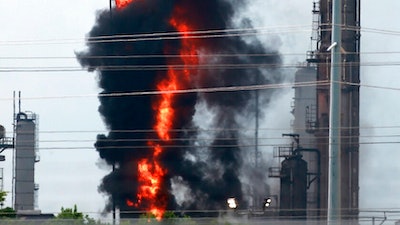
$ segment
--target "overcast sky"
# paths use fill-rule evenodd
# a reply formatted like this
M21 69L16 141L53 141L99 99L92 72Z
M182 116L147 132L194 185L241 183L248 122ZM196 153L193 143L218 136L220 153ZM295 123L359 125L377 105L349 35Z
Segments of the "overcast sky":
M40 149L41 160L36 166L36 182L40 185L39 196L39 208L44 212L58 212L62 206L71 207L76 203L80 211L97 213L103 209L105 199L96 191L100 180L111 168L99 167L98 153L92 148L97 133L106 130L96 109L99 105L96 94L100 91L97 87L95 74L82 71L49 73L37 72L0 72L0 123L10 132L12 128L12 94L14 90L23 92L22 110L33 111L39 115ZM19 66L79 66L74 58L74 52L84 49L84 38L94 24L96 11L108 7L108 0L16 0L12 1L0 0L0 68ZM400 143L390 144L361 144L360 151L361 162L360 183L360 208L400 208L399 198L400 182L398 178L400 151ZM361 127L370 127L370 129L361 129L362 135L397 135L400 130L399 104L400 91L379 88L361 87ZM298 25L311 27L312 0L252 0L246 15L251 15L256 27L290 26ZM362 27L400 31L399 16L396 9L400 9L400 1L396 0L362 1ZM391 35L366 31L362 33L362 52L393 52L389 54L362 54L362 62L400 62L400 34ZM400 83L399 66L387 66L362 67L361 81L363 85L372 85L397 88ZM305 53L309 49L310 29L299 32L260 37L266 43L280 43L279 49L284 53ZM290 127L290 103L293 91L286 90L274 104L275 111L269 112L264 126L269 128L278 127ZM4 191L11 191L11 158L10 151L5 151L7 161L0 164L4 169ZM72 57L69 59L5 59L4 57ZM361 138L362 142L370 141L393 142L396 138ZM285 58L286 62L303 62L305 57L300 56ZM83 96L71 98L60 98L64 96ZM287 111L287 116L277 116ZM48 142L55 140L64 140L64 142ZM71 147L71 149L56 149L61 147ZM72 133L68 131L87 131ZM11 206L11 197L7 201ZM44 41L38 44L37 40Z

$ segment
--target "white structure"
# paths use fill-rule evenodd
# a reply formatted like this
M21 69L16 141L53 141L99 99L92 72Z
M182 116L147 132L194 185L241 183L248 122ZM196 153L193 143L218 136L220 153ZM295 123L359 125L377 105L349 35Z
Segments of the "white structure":
M292 106L292 114L295 116L292 125L293 132L299 136L299 150L308 165L307 172L308 179L307 180L307 216L318 216L319 212L315 210L320 208L319 202L320 188L320 171L321 167L320 162L320 153L316 146L316 140L314 132L316 132L317 124L317 103L316 94L317 88L314 82L317 80L317 74L316 67L308 64L298 69L295 75L295 83L310 83L310 85L294 87L295 91L294 100Z
M300 143L303 148L315 148L315 137L313 134L316 128L316 124L317 120L316 115L316 102L316 86L312 83L316 81L316 68L312 66L307 66L299 68L295 75L295 83L309 83L311 85L294 87L295 90L294 99L292 106L292 113L294 116L294 120L292 124L293 129L294 133L299 134L301 139L301 143Z
M35 113L21 113L21 112L16 115L16 128L15 151L15 167L14 194L15 198L14 203L14 208L17 212L21 211L34 210L36 205L35 197L38 190L38 186L35 183L34 175L36 159L37 132L36 131L37 122Z

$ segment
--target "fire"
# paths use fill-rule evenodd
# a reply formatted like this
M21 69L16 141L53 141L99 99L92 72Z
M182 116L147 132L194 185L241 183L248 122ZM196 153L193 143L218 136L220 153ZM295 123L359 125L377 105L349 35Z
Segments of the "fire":
M135 205L136 204L132 201L128 199L127 198L126 203L129 207L134 207Z
M137 204L127 202L127 206L138 206L144 202L148 203L148 211L155 215L156 219L161 220L162 217L165 211L165 207L163 202L158 199L162 181L164 176L167 171L163 169L158 161L158 157L162 151L162 148L158 145L151 142L147 144L154 147L153 154L152 158L148 159L142 159L138 164L138 181L140 184L137 195Z
M173 97L173 93L165 93L161 95L161 99L156 107L157 115L157 122L155 128L159 137L166 142L170 140L169 130L171 130L173 124L174 110L172 106ZM177 90L178 85L177 80L176 73L170 68L167 73L169 78L168 80L163 80L165 81L158 85L158 89L161 91L170 91Z
M162 168L157 161L153 160L152 162L147 159L144 159L139 162L138 167L139 177L139 181L142 185L139 187L138 198L138 203L139 203L144 199L152 199L156 197L161 185L161 178L165 175L165 171Z
M172 18L169 23L174 27L181 33L182 37L182 47L180 51L181 59L184 63L185 67L183 71L185 78L190 80L190 71L187 67L188 65L192 66L197 65L199 64L198 49L194 39L188 39L189 34L188 32L192 30L189 25L184 23L176 18Z
M148 142L148 146L153 149L152 157L140 160L138 166L139 185L137 197L137 204L141 204L145 202L149 202L147 210L156 216L160 221L165 211L166 205L165 199L157 199L163 194L160 194L162 182L167 172L162 166L158 159L164 150L162 143L170 142L172 138L171 129L172 131L175 119L174 101L176 101L176 95L170 92L173 91L188 88L187 82L191 80L194 73L193 66L199 65L198 50L196 42L192 39L188 38L188 32L192 30L188 24L174 16L178 14L176 10L169 22L175 29L181 33L182 39L181 49L179 51L180 56L178 60L168 60L169 67L163 79L158 83L157 88L162 93L153 106L153 109L156 114L154 128L161 143ZM173 68L176 63L185 65L183 70ZM127 4L131 1L119 1ZM164 53L169 54L167 48Z
M115 3L118 9L124 8L125 7L130 4L130 3L134 1L135 0L115 0Z

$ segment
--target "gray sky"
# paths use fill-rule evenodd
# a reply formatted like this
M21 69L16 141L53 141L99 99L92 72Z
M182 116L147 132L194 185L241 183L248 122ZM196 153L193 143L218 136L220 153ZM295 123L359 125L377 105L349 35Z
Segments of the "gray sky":
M99 91L97 87L95 74L84 72L60 72L54 73L32 72L4 73L0 72L0 123L10 132L12 128L12 91L21 90L23 96L22 109L33 111L39 115L41 161L36 166L36 182L40 185L39 196L39 208L44 212L58 212L62 206L71 207L76 203L80 211L97 213L103 209L104 199L97 191L97 186L109 168L99 168L97 151L89 149L51 149L58 147L92 147L97 133L105 129L97 111L98 103L96 95ZM108 8L108 0L58 0L54 1L42 0L0 0L0 57L25 57L29 56L74 57L74 52L84 49L83 39L94 24L96 10ZM399 144L370 144L360 146L361 165L360 180L360 208L400 208L399 198L400 182L397 178L400 166L397 161L400 157ZM304 53L304 56L285 58L287 63L301 62L310 46L309 39L310 35L312 0L253 0L246 12L254 18L254 27L297 26L309 26L301 31L260 37L267 45L271 43L278 44L282 53ZM399 107L400 91L361 87L361 126L372 128L360 130L362 135L397 135L400 129L387 127L400 127ZM396 0L387 0L377 1L367 0L362 2L362 27L366 29L370 28L400 31L399 16L395 9L400 9L400 2ZM362 67L361 79L362 84L397 88L400 83L399 66L388 66ZM391 35L366 31L362 33L362 52L400 52L399 33ZM289 127L291 93L288 89L273 104L276 110L269 111L263 126L268 127ZM0 68L15 66L79 66L75 59L47 59L39 60L27 59L21 60L0 58ZM398 62L400 54L366 54L362 55L362 62ZM4 169L4 189L11 192L11 158L10 151L5 151L7 161L0 164ZM361 138L361 141L395 141L395 138ZM53 133L47 131L95 131L82 133ZM87 140L79 143L70 141L53 143L49 140ZM46 97L60 97L62 96L87 96L85 97L47 99ZM37 40L44 41L44 44L37 44ZM54 41L59 44L48 44ZM280 116L286 111L286 116ZM280 137L281 133L274 136Z

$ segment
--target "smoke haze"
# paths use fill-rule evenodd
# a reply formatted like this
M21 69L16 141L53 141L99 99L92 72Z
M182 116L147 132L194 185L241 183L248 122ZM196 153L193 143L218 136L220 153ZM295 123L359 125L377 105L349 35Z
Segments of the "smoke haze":
M255 128L249 122L254 120L256 108L256 91L237 91L233 92L220 92L175 94L173 103L174 117L172 122L171 141L167 144L160 142L165 149L160 156L162 166L167 172L161 185L161 191L157 194L159 201L164 203L168 209L226 209L226 198L235 197L243 208L248 206L248 191L254 183L265 180L266 171L260 172L254 169L251 161L254 147L245 130ZM233 21L239 8L245 6L245 1L209 0L198 1L170 0L137 0L125 8L99 12L96 24L88 34L87 50L76 54L82 66L98 73L98 86L103 89L102 94L155 91L166 76L166 71L163 66L184 64L182 58L171 58L170 55L180 55L185 39L163 38L129 40L121 35L136 35L178 32L171 24L171 18L195 31L222 30L235 28ZM99 111L110 133L106 134L99 134L95 146L101 158L109 165L115 165L115 170L103 178L98 190L109 195L111 199L105 210L111 210L114 200L115 206L123 210L146 209L149 203L145 202L141 205L129 206L127 200L137 202L138 178L138 161L150 157L152 153L147 141L159 142L158 137L153 130L156 118L154 107L155 102L159 101L159 95L134 95L130 96L100 97ZM269 64L278 65L282 62L279 54L266 48L253 36L227 35L227 37L195 38L190 40L191 46L195 46L199 68L189 69L190 79L180 79L186 89L200 88L241 86L276 83L282 79L278 71L272 67L264 68L249 66L251 64ZM258 92L260 116L267 105L272 94L270 90L263 90ZM250 21L245 19L240 24L240 28L252 28ZM200 105L212 117L198 115ZM107 42L107 36L111 36L122 41ZM243 177L249 169L254 172L253 177ZM156 57L123 57L125 56L158 56ZM159 69L143 69L150 67L159 67ZM122 56L108 58L99 56Z

